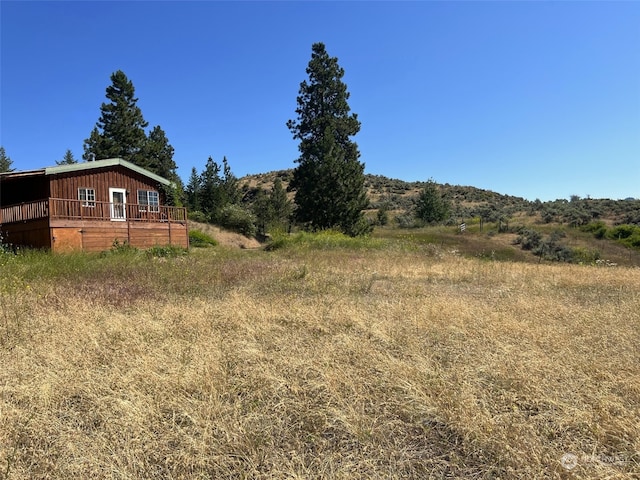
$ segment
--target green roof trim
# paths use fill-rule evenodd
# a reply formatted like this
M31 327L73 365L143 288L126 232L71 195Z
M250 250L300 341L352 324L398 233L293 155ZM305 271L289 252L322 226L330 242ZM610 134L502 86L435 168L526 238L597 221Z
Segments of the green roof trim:
M171 185L170 181L143 168L120 158L114 158L110 159L98 160L72 164L68 164L44 168L45 175L52 175L66 173L116 166L121 166L134 171L165 185Z

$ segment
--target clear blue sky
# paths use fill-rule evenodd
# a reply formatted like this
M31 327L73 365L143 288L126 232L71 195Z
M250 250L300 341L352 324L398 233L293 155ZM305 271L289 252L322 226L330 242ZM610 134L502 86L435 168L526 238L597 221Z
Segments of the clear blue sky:
M236 176L295 167L298 147L284 123L295 116L296 97L315 42L324 42L330 55L338 57L351 96L349 103L363 124L356 138L367 172L410 181L434 179L438 182L472 186L532 199L551 200L575 195L603 198L640 197L640 1L563 2L296 2L46 1L0 1L1 30L1 107L0 142L18 170L54 165L68 149L81 159L83 142L97 122L111 74L120 68L133 81L139 106L150 127L161 125L174 148L180 174L186 181L193 166L201 172L209 155L219 162L226 156Z

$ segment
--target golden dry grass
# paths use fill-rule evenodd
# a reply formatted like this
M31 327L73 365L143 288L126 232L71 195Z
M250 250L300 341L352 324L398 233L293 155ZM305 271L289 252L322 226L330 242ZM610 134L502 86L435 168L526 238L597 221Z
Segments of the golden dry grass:
M374 250L285 250L273 252L209 250L174 259L120 261L94 257L89 269L39 276L37 263L2 265L0 277L0 478L216 478L226 479L257 478L396 479L405 478L636 478L640 469L640 269L493 262L462 258L431 246L409 250L393 247ZM577 465L569 470L560 461L569 452L576 457Z

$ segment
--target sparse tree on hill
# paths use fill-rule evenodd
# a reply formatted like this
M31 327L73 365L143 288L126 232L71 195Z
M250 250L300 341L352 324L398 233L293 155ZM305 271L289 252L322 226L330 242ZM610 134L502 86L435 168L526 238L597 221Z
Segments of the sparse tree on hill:
M11 172L15 170L11 167L13 162L12 161L9 156L6 155L6 152L4 147L0 146L0 173L7 172Z
M431 178L426 184L419 196L417 200L415 211L416 217L427 223L433 223L440 222L446 219L449 213L449 204L442 196L438 190L437 184Z
M370 232L370 227L364 217L363 211L368 204L364 182L364 164L359 161L358 145L350 139L360 131L360 124L356 114L352 114L347 101L350 95L342 78L345 72L338 64L338 58L328 56L324 43L315 43L312 47L312 55L306 71L310 78L301 83L297 100L297 119L288 121L287 126L299 144L300 157L296 160L297 165L290 187L295 190L296 219L312 230L337 228L351 236Z
M101 115L89 138L84 141L84 160L91 160L93 154L95 159L121 158L141 166L145 167L144 150L147 139L144 129L148 126L137 103L133 84L122 71L118 70L111 75L112 84L106 88L106 96L109 102L101 105Z
M56 164L59 165L67 165L74 164L78 163L78 162L73 155L72 151L69 149L67 149L64 156L62 160L56 160Z

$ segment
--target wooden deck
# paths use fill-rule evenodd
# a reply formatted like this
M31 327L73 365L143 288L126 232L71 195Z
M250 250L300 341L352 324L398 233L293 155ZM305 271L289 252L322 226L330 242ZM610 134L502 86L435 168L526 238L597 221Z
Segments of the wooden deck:
M157 245L173 245L188 248L187 213L184 207L154 206L135 204L114 204L106 202L73 200L49 198L41 200L8 206L0 208L0 223L5 240L9 243L61 251L69 250L100 251L109 249L115 241L141 248L147 248Z
M71 200L65 199L50 198L36 201L0 207L0 224L5 224L21 222L44 218L61 219L127 221L158 222L187 222L186 208L182 207L160 206L152 206L128 203L124 204L114 204L107 202Z

